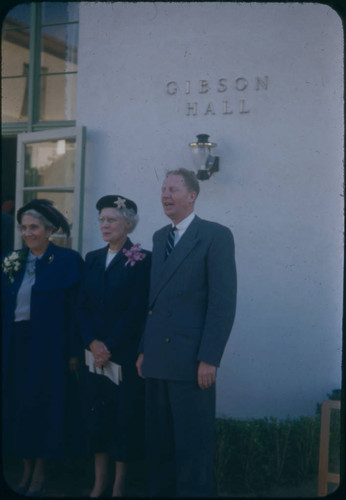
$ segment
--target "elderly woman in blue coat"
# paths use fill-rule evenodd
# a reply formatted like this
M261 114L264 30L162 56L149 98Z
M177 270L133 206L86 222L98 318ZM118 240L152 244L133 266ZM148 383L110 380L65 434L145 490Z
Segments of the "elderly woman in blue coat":
M81 334L84 340L86 365L85 388L85 406L89 449L94 455L95 478L90 497L100 497L108 488L109 472L109 461L115 462L115 478L112 489L112 496L124 496L127 463L135 459L141 458L141 441L144 437L144 386L136 371L137 350L146 314L149 285L150 263L150 252L141 249L138 243L134 245L127 235L135 229L138 217L136 203L122 196L108 195L101 198L96 205L99 215L99 224L103 239L108 245L86 255L85 270L78 303L77 314Z
M66 400L67 382L69 370L75 370L77 365L78 345L75 335L73 315L77 292L82 273L83 260L76 251L54 245L49 240L50 235L59 230L69 234L68 222L49 200L37 199L31 201L17 211L17 218L25 245L24 249L13 252L3 260L2 292L3 302L3 335L2 339L3 371L3 436L4 452L24 459L24 472L16 491L27 496L40 496L45 478L44 464L46 458L57 459L64 457L67 415Z

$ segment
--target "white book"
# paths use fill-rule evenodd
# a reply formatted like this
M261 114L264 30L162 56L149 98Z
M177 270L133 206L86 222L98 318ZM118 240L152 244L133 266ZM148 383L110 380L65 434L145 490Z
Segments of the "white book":
M95 364L94 357L91 351L85 349L85 362L89 369L90 373L95 373L99 375L103 375L107 377L114 383L118 386L122 380L122 369L121 365L115 363L110 361L108 361L106 365L102 368L98 368Z

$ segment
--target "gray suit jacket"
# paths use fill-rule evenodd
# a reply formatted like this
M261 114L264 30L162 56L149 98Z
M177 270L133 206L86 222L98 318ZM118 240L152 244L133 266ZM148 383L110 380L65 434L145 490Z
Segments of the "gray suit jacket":
M144 353L143 376L169 380L196 380L199 361L203 361L218 367L234 321L236 302L236 274L233 236L229 229L219 224L203 220L196 216L187 229L169 257L165 261L165 247L170 225L154 233L151 275L151 286L149 300L149 311L140 349Z

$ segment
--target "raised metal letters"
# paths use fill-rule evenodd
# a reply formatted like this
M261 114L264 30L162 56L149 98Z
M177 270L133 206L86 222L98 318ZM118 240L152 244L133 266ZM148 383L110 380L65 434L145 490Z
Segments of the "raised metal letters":
M241 76L231 81L225 77L218 78L214 81L210 81L205 79L201 79L197 81L186 80L181 84L176 81L171 81L166 84L166 93L171 96L179 94L192 95L210 95L216 93L216 95L227 92L233 92L233 97L235 92L244 92L246 89L258 91L267 91L269 84L269 76L259 77L258 75L253 81ZM210 101L206 104L203 100L203 104L196 101L190 101L186 103L186 116L197 116L198 112L205 115L216 115L220 113L224 115L231 115L237 112L242 115L250 113L249 104L245 102L245 98L239 99L229 99L227 94L227 98L221 102L223 103Z
M189 116L190 116L190 111L192 111L193 116L197 115L197 103L195 102L193 103L187 103L186 110L186 115Z
M214 112L213 104L210 102L207 107L206 112L203 114L207 115L210 114L215 115L215 110Z
M234 112L230 109L228 109L228 101L226 100L227 101L223 101L224 106L223 107L223 114L231 114Z
M177 86L176 82L172 81L168 83L167 82L166 90L169 95L173 95L177 93Z
M246 79L244 78L237 78L235 82L235 86L236 90L242 91L246 89L248 85L248 83Z

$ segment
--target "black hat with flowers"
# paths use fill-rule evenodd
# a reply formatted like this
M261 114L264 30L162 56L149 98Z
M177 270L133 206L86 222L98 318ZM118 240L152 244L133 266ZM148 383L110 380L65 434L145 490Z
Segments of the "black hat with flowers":
M104 208L115 208L119 210L126 208L133 211L137 215L137 205L131 200L122 196L118 195L107 195L102 197L98 201L96 205L96 210L100 211Z
M55 208L50 200L44 199L34 199L29 202L17 211L17 220L20 225L23 214L29 210L35 210L42 215L56 228L55 231L57 231L61 228L62 232L69 236L70 234L70 229L69 224L66 218Z

